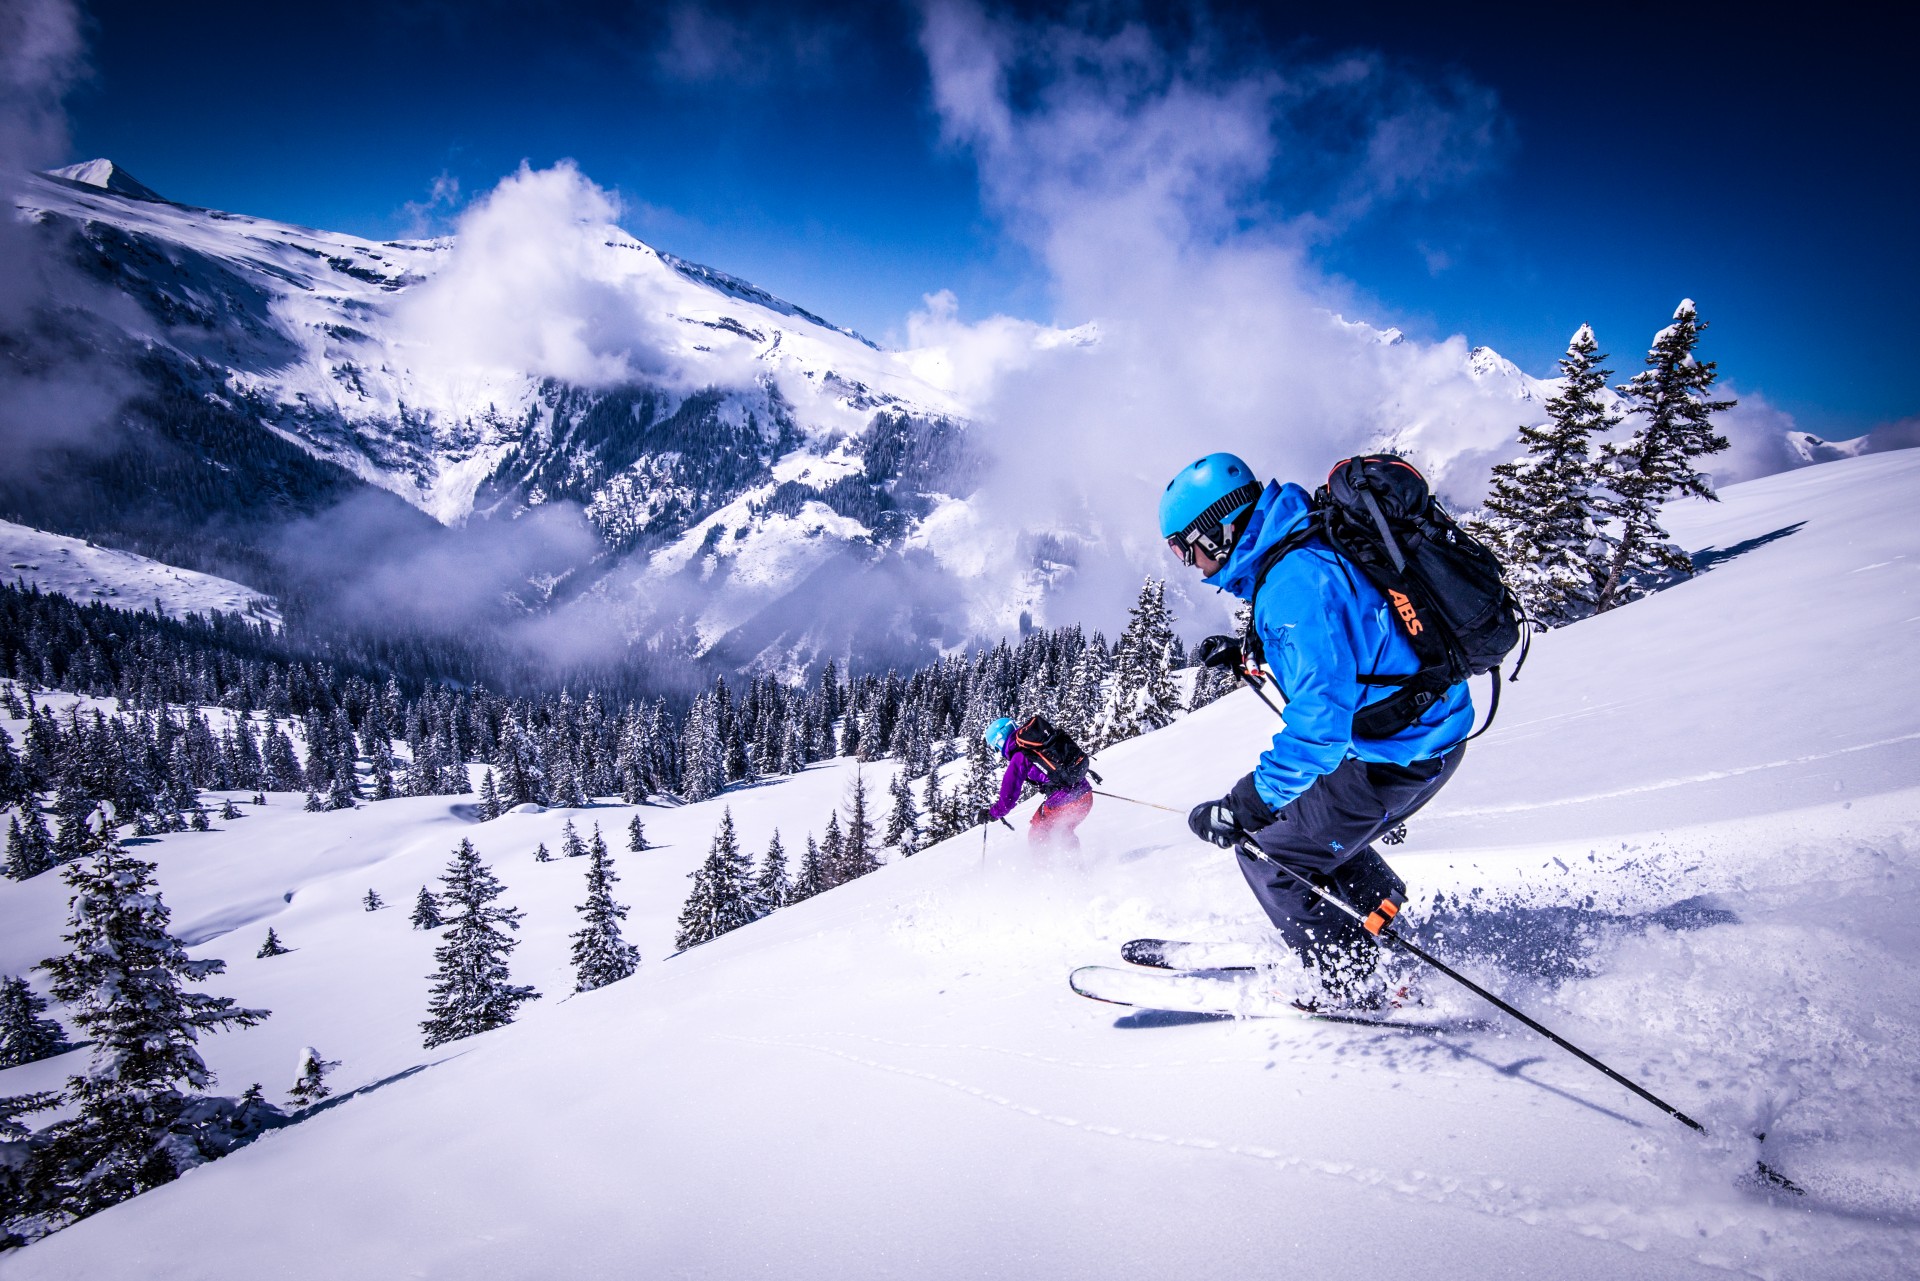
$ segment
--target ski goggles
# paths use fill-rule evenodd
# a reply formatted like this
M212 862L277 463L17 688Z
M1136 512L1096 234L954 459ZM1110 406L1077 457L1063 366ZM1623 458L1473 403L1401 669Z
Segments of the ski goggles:
M1264 488L1256 482L1249 482L1218 499L1204 510L1182 530L1166 538L1168 549L1188 567L1196 566L1196 552L1204 552L1213 561L1224 561L1233 543L1224 530L1226 518L1257 502Z

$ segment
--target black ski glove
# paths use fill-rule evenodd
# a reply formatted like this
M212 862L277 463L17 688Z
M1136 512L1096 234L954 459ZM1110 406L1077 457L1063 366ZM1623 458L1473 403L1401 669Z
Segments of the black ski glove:
M1200 663L1207 667L1237 672L1241 666L1243 657L1241 644L1238 638L1226 635L1213 635L1200 642L1195 652Z
M1195 835L1222 848L1229 848L1277 821L1277 815L1258 793L1253 776L1251 772L1236 783L1226 797L1194 807L1189 816L1189 826Z
M993 822L993 816L989 807L982 806L976 811L975 818L976 825L985 825Z

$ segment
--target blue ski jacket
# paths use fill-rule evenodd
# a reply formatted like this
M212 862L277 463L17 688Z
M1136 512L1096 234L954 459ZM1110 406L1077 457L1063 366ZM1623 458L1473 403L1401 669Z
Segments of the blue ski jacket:
M1385 596L1358 570L1316 536L1275 564L1260 589L1252 623L1264 647L1264 657L1285 699L1284 726L1255 766L1254 781L1261 798L1277 811L1350 756L1363 761L1401 765L1446 754L1470 735L1475 715L1467 684L1454 685L1415 722L1391 738L1354 740L1352 720L1357 709L1390 695L1395 687L1359 684L1361 674L1394 675L1414 673L1420 663L1390 612ZM1247 600L1253 598L1256 572L1265 554L1309 518L1310 497L1300 485L1271 482L1260 498L1226 563L1205 582Z

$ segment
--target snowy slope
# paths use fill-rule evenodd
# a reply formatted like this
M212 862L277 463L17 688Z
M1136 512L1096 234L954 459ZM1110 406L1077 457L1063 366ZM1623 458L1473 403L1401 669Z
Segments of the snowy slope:
M1235 870L1171 814L1100 800L1078 855L1036 859L1006 831L959 839L670 961L671 920L725 803L756 855L776 823L793 851L847 786L847 761L699 805L642 811L661 850L617 859L643 971L604 991L566 999L565 948L583 867L531 862L534 841L554 842L565 811L471 823L443 797L304 816L282 795L218 832L146 844L181 932L232 968L212 989L276 1010L264 1026L205 1043L226 1088L286 1087L302 1044L347 1061L336 1081L364 1093L0 1262L0 1278L453 1276L1109 1277L1335 1276L1364 1264L1407 1277L1907 1277L1920 1235L1920 932L1903 906L1920 890L1920 705L1909 668L1920 611L1920 454L1865 457L1746 484L1671 514L1676 533L1713 563L1696 581L1542 640L1491 731L1400 852L1421 936L1709 1125L1703 1142L1529 1035L1490 1022L1433 1038L1284 1021L1155 1020L1072 997L1063 975L1144 932L1259 942L1264 933ZM529 918L514 973L546 993L512 1028L430 1052L417 1049L431 939L406 927L406 905L462 835L478 843ZM1180 806L1224 790L1272 730L1272 715L1243 693L1100 758L1110 791ZM55 946L62 887L45 877L0 888L0 971L14 971ZM1811 1189L1805 1200L1776 1204L1736 1186L1764 1129L1767 1158ZM0 1073L8 1094L51 1082L79 1058ZM627 808L572 811L623 847ZM271 923L296 952L266 962L251 955ZM1439 1015L1483 1015L1466 999L1435 989ZM356 901L371 886L394 906L370 915Z
M152 559L0 520L0 570L8 581L32 586L85 603L98 601L129 609L158 609L170 618L218 611L243 614L278 627L280 619L277 603L270 597L230 580L179 568Z

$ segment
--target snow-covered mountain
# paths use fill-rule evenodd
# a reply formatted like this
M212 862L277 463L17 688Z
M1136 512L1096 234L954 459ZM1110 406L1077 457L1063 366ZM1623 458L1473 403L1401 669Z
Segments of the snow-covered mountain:
M657 849L616 859L642 971L600 992L566 996L583 860L533 861L567 821L621 834L629 808L512 813L483 824L443 798L395 800L312 816L283 794L216 828L147 842L178 931L231 968L208 988L275 1011L265 1025L201 1042L229 1092L256 1080L280 1098L305 1044L345 1063L331 1083L351 1094L238 1152L0 1260L5 1281L394 1275L1158 1278L1347 1275L1363 1256L1401 1276L1905 1278L1920 1241L1920 938L1900 906L1920 890L1920 714L1900 637L1920 614L1920 454L1908 450L1774 476L1668 513L1672 532L1710 568L1667 592L1543 637L1491 730L1393 857L1414 891L1405 929L1707 1124L1704 1140L1440 982L1429 984L1438 1036L1262 1019L1180 1018L1094 1005L1069 993L1065 973L1147 933L1237 941L1260 956L1267 931L1230 860L1190 838L1179 816L1101 798L1075 855L1036 856L1014 835L970 833L669 960L674 914L726 808L756 856L778 828L791 852L820 827L859 766L847 759L694 805L640 809ZM513 977L544 992L511 1027L427 1052L418 1047L434 938L409 928L404 907L464 836L475 841L527 918ZM1273 731L1272 715L1246 691L1101 755L1106 791L1179 807L1223 791ZM0 886L0 973L17 973L57 947L66 889L45 875ZM78 1067L85 1052L0 1072L0 1094L44 1088ZM1809 1193L1775 1200L1740 1183L1759 1151ZM270 925L293 952L253 956ZM893 763L863 767L877 793ZM364 911L369 887L395 907Z
M474 319L473 291L508 290L492 300L514 318L526 280L492 281L460 266L452 239L381 242L167 202L107 160L28 178L16 201L42 233L47 253L80 262L91 279L139 310L84 296L94 345L117 351L118 372L174 397L153 419L178 418L177 402L224 418L229 437L250 425L452 527L478 515L497 520L558 503L583 510L600 551L576 572L575 590L633 551L661 558L661 571L634 564L604 606L633 608L698 560L705 607L689 607L694 628L711 644L838 561L865 562L973 482L960 403L912 361L728 274L659 252L610 224L587 227L574 271L594 296L566 300L580 315L560 318L599 361L564 378L490 347L503 318ZM242 466L229 445L178 441L222 471ZM794 642L809 629L780 622L761 640Z
M240 583L176 567L148 558L0 520L0 579L63 595L82 603L106 603L122 609L153 610L167 617L202 615L215 611L242 615L275 627L281 621L276 601Z
M1009 473L1078 466L1126 496L1085 495L1085 506L1145 512L1168 462L1188 448L1186 423L1155 427L1153 459L1102 433L1097 412L1054 447L992 419L991 376L1102 347L1098 323L1069 331L1007 320L969 332L954 345L893 352L732 275L660 252L612 224L613 210L572 170L517 174L462 217L460 237L381 242L168 202L110 161L98 160L27 179L14 198L51 258L80 266L89 285L49 322L58 359L102 352L128 401L127 465L103 464L97 450L14 485L0 474L0 509L16 518L255 581L292 600L326 594L273 576L339 541L370 557L412 548L386 576L452 590L448 562L506 566L474 591L515 610L576 611L547 629L669 641L731 664L781 664L826 652L905 660L1051 618L1047 604L1096 561L1157 552L1128 544L1142 522L1077 518L1071 493L1049 511L1011 496L1047 486ZM1473 501L1489 466L1510 456L1517 424L1540 419L1557 383L1533 377L1490 349L1454 340L1428 345L1331 314L1314 318L1366 353L1346 377L1379 404L1345 415L1323 448L1401 447L1424 459L1455 500ZM1116 613L1141 565L1072 603ZM325 518L372 493L409 512L352 507L343 532ZM1051 396L1085 402L1084 387L1034 387L1022 415ZM1276 439L1273 452L1319 466L1321 452ZM1837 447L1799 442L1798 461L1834 456ZM406 521L415 511L451 533L439 540ZM999 502L981 504L975 489L991 475ZM437 545L467 539L479 549L449 554ZM1187 362L1214 377L1205 350Z

